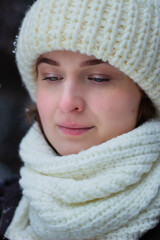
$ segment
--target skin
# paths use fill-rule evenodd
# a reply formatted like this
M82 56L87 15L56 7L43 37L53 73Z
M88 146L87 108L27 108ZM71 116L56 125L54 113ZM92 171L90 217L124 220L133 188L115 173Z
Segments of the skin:
M94 145L98 145L122 134L130 131L135 128L136 124L138 111L141 98L141 91L137 85L127 76L119 70L109 64L96 59L94 56L88 56L79 52L65 51L53 51L43 55L38 59L37 66L37 95L36 93L37 106L44 132L48 140L60 155L76 154L83 150L87 149Z

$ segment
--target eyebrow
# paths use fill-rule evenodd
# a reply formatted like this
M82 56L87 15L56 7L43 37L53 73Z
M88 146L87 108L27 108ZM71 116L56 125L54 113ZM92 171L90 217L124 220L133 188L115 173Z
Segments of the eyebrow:
M40 58L39 58L36 64L37 69L38 67L41 63L44 63L55 66L60 66L60 63L54 60L47 58L42 58L44 57Z
M61 66L60 63L52 59L47 58L43 57L39 58L36 64L37 69L38 67L41 63L45 63L53 66L59 66L57 67ZM86 61L85 61L80 64L80 67L84 67L89 66L101 64L108 64L108 60L107 62L102 61L104 60L98 59L91 59Z
M81 63L80 66L82 67L94 65L103 64L108 64L108 62L104 62L103 60L99 59L90 59L92 60L88 60Z

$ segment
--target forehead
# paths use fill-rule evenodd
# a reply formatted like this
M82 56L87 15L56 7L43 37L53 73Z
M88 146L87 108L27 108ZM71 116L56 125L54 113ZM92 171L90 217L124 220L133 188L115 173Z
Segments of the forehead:
M65 58L72 57L80 59L96 59L96 57L92 55L88 56L90 55L80 53L79 51L74 52L70 50L53 50L53 51L46 53L40 56L41 57L47 57L62 58L62 57Z

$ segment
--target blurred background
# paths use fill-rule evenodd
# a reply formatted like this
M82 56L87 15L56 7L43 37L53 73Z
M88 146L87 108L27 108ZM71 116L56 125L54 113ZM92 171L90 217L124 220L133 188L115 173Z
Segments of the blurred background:
M18 154L19 143L29 127L25 114L25 110L31 103L28 95L22 84L15 62L14 45L16 35L18 35L20 25L27 9L31 6L34 0L0 0L0 179L5 178L19 174L19 169L22 164Z

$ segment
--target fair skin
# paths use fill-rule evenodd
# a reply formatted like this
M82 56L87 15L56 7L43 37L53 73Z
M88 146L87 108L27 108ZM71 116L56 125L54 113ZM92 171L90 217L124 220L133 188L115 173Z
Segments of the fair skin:
M65 51L57 51L59 50L44 54L38 59L37 66L37 92L36 96L37 102L37 106L44 132L48 140L60 155L76 154L93 146L98 145L122 134L130 131L135 128L136 124L138 111L141 98L141 92L137 85L127 76L119 70L109 64L102 61L98 60L93 56L88 56L79 52Z

